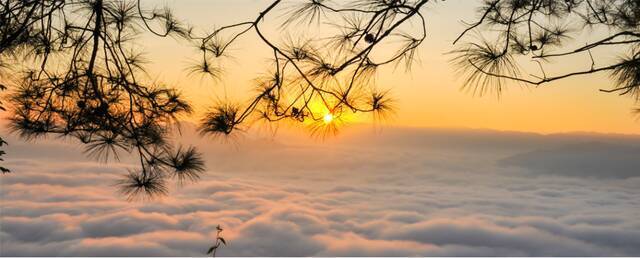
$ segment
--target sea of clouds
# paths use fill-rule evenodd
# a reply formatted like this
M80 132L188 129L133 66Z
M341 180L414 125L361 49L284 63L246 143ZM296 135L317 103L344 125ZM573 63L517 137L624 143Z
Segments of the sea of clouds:
M640 137L604 135L545 135L471 130L386 128L382 131L347 133L322 141L280 136L275 139L247 136L229 143L187 135L183 141L196 144L205 154L208 170L200 182L172 187L169 197L145 202L129 202L115 191L114 183L134 165L126 162L101 163L85 157L80 146L70 142L42 141L26 143L11 137L5 166L14 172L0 176L0 256L203 256L215 237L215 228L219 223L229 244L218 252L219 256L578 256L640 256Z

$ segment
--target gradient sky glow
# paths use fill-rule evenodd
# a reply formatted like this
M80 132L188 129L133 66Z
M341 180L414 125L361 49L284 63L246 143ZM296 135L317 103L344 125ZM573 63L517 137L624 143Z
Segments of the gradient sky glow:
M510 84L499 99L494 95L478 96L460 89L463 81L456 77L455 69L448 61L451 56L445 54L453 49L451 43L464 28L461 20L472 21L475 17L475 6L466 1L444 1L427 7L424 11L427 21L428 38L419 50L420 62L409 72L391 67L385 68L378 74L377 83L381 88L392 88L392 94L397 101L397 113L391 123L403 126L481 128L548 133L571 132L590 132L636 134L640 131L640 123L631 111L635 107L633 99L600 92L597 89L613 87L606 74L600 74L577 77L544 85L537 88ZM216 82L187 75L186 67L198 58L197 52L186 44L172 39L160 39L145 35L140 47L148 53L151 76L160 81L181 88L201 112L213 102L226 97L233 100L244 101L249 97L251 80L265 72L269 50L258 45L252 35L242 39L232 48L231 57L220 62L225 71L223 78ZM252 19L269 1L244 0L232 1L181 0L163 2L168 6L172 7L183 22L209 30L214 27ZM578 69L588 65L588 57L577 57L561 63L554 63L552 67L561 69ZM271 38L277 41L283 38L283 31L272 31ZM598 53L603 58L615 58L618 53ZM163 6L158 1L146 1L145 6ZM586 43L587 39L577 39L576 44ZM363 117L362 122L372 121Z

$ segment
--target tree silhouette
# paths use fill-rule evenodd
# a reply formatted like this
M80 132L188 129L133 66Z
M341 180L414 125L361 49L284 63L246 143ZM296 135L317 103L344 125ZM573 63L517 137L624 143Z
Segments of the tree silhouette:
M223 230L221 226L217 224L216 229L216 237L215 241L213 245L208 248L207 254L213 256L211 257L215 257L216 255L217 250L223 245L225 245L226 247L227 243L226 241L221 235L221 234Z
M204 163L194 148L174 148L166 139L178 116L190 114L192 108L176 89L149 82L143 75L145 60L141 54L130 50L141 28L160 37L176 37L197 42L202 53L202 63L190 68L194 72L217 76L220 72L212 59L224 57L229 46L245 34L254 33L273 53L273 68L270 75L256 79L259 93L247 104L220 103L212 108L202 120L201 133L227 136L244 124L258 120L273 122L287 119L308 125L315 134L335 133L345 112L371 112L382 118L393 108L385 91L377 90L372 79L379 66L398 63L410 66L418 47L426 37L424 19L419 10L430 0L413 1L401 0L365 0L339 4L316 0L286 6L279 0L271 3L251 21L221 27L208 35L198 35L176 20L169 9L144 11L139 1L99 0L28 0L24 1L6 1L1 4L0 49L2 64L14 66L22 62L21 76L13 81L11 127L27 140L47 135L76 138L85 145L88 155L104 159L117 158L119 152L137 153L141 168L127 174L120 183L122 192L130 198L167 194L166 180L173 177L180 181L196 180L204 170ZM309 25L321 26L329 21L332 34L325 39L293 37L283 43L267 38L261 28L266 17L271 16L276 8L284 8L288 12L281 28ZM397 51L389 56L376 56L385 45L394 45ZM223 40L222 33L232 33L228 40ZM419 24L417 29L410 22Z
M540 85L575 76L604 72L608 72L616 85L611 89L601 89L601 91L629 95L640 102L640 1L634 0L485 0L479 10L479 19L469 25L453 43L456 44L472 31L480 35L480 40L474 39L461 43L459 48L453 52L458 55L452 60L466 77L465 85L473 87L481 94L490 91L500 92L505 83L522 83L530 85ZM549 74L544 67L551 62L569 63L577 57L581 57L589 61L582 64L571 63L572 71L561 73ZM523 76L519 60L537 62L538 71L529 72L530 76ZM616 52L620 57L609 61L604 55L598 56L593 52L597 50L606 50L608 56ZM587 44L583 45L577 40L582 32L589 35Z
M241 38L252 36L270 51L270 68L255 80L256 93L245 104L222 101L213 105L201 120L200 131L205 134L226 136L244 130L257 121L275 122L287 121L304 125L315 135L335 134L348 115L359 113L371 113L375 119L385 118L393 112L393 101L388 95L389 89L376 85L375 74L381 67L405 66L408 70L417 57L417 50L427 36L423 9L438 0L361 0L345 1L309 0L292 3L280 0L269 1L253 19L220 27L204 35L177 21L169 8L145 10L139 0L10 0L0 2L0 66L19 71L20 76L1 83L13 87L10 97L12 129L29 140L47 135L76 138L85 145L88 154L105 160L115 158L122 152L139 155L140 168L127 174L121 181L122 192L131 198L167 194L167 180L173 178L180 182L197 180L205 169L201 156L193 147L175 147L167 140L178 118L192 113L191 107L176 89L150 81L145 75L143 54L132 50L138 33L145 31L160 37L172 37L196 43L200 52L199 62L188 69L192 72L219 78L222 71L218 64L230 55L227 50ZM618 86L603 91L631 95L640 101L640 3L636 0L487 0L481 2L478 20L468 26L454 42L458 46L453 61L466 76L465 86L473 86L480 94L493 90L499 93L507 81L538 85L575 76L607 71ZM586 54L590 61L585 69L556 75L547 75L546 61ZM586 45L573 48L572 34L591 29L607 29L610 33L594 33L591 37L603 34ZM520 58L530 58L539 63L539 76L523 77L518 64ZM606 64L592 54L592 50L613 47L625 55ZM279 39L271 38L266 31L279 30ZM469 39L470 31L481 35L481 40Z
M11 171L3 166L0 166L0 170L2 174L9 173ZM1 136L0 138L0 147L4 147L3 146L8 144ZM4 161L3 157L2 159L1 157L6 154L5 151L0 149L0 161ZM6 111L6 109L3 104L1 100L0 102L0 111ZM0 91L3 91L7 89L5 85L0 84Z
M388 90L381 90L375 85L374 76L379 68L386 65L405 65L408 69L416 58L416 51L426 37L425 21L420 9L432 0L376 0L334 1L312 0L287 5L279 0L273 2L252 20L220 27L209 34L192 38L200 42L201 63L192 70L215 75L218 71L211 69L212 59L223 58L227 49L239 38L251 33L259 38L259 42L272 52L272 66L266 76L256 78L256 96L246 104L219 103L213 106L202 121L201 131L206 134L227 135L238 129L242 129L246 122L263 120L269 122L288 120L308 125L312 133L321 136L336 133L345 115L356 113L373 113L375 118L385 118L392 110L392 100L387 95ZM298 33L303 26L308 31L321 31L323 35L306 35L290 36L281 42L268 38L264 32L265 17L272 16L277 7L285 9L285 15L279 28L282 34L289 35L289 29Z
M63 137L74 137L87 146L86 150L89 154L106 159L117 156L118 152L136 153L139 157L140 169L129 173L121 182L121 190L130 198L151 196L166 193L166 180L172 177L180 181L197 179L204 168L200 155L192 148L176 148L166 141L172 125L180 115L189 114L192 109L177 90L147 81L140 74L144 73L144 59L142 55L130 50L141 23L155 22L164 26L166 35L181 35L185 33L178 27L169 10L144 13L135 2L100 0L11 0L2 2L0 12L2 19L0 26L0 52L3 62L17 66L21 61L26 64L19 78L14 81L14 90L9 99L13 107L11 119L12 129L28 140L46 135L57 135ZM145 14L152 17L145 20Z

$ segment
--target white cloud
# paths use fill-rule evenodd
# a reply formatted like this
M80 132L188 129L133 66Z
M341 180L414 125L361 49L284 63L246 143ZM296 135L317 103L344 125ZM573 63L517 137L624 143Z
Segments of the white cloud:
M222 225L229 245L219 251L222 256L424 256L563 255L640 255L640 220L637 215L640 204L639 178L607 177L603 179L570 175L544 173L535 175L527 168L495 166L502 158L556 144L560 145L585 139L572 137L508 134L402 130L374 139L352 139L310 144L273 144L260 140L253 149L248 142L229 152L225 146L203 146L210 170L200 182L182 187L173 186L169 197L144 203L126 202L112 187L116 178L133 165L115 163L103 164L85 160L79 150L67 149L49 142L45 146L13 144L18 149L5 165L12 168L14 173L0 177L0 256L202 256L214 239L216 225ZM458 137L447 149L445 137ZM47 157L50 151L66 152ZM484 148L494 140L496 147ZM628 140L628 145L640 142Z

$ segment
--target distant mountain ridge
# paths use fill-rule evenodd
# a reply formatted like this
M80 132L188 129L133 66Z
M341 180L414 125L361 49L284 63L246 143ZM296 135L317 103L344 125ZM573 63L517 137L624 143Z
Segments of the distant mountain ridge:
M640 147L630 145L592 141L588 142L567 145L555 148L537 150L520 154L514 155L499 161L498 164L502 166L512 166L526 168L536 173L542 173L548 175L553 175L579 177L610 178L617 179L623 179L640 176Z

